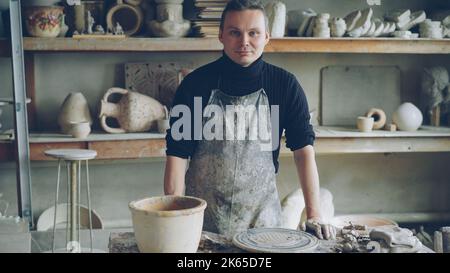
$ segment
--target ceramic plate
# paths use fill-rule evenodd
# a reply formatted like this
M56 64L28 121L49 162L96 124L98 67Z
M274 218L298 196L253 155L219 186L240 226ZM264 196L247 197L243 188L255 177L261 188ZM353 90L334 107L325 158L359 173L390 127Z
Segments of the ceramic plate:
M233 243L238 247L247 251L254 252L281 253L287 253L312 252L318 245L318 239L312 235L305 232L295 230L279 228L255 228L236 234L233 238Z

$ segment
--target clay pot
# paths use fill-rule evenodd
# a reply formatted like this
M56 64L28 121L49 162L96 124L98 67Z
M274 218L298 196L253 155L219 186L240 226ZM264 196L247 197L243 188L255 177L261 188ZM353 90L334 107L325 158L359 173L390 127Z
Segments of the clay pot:
M406 131L414 131L418 129L422 123L423 119L423 116L420 110L412 103L408 102L401 104L398 108L393 114L392 120L397 126L399 130Z
M60 109L58 117L58 123L63 133L69 134L73 123L78 122L87 122L92 126L92 120L88 104L85 98L82 93L70 93L65 99Z
M29 35L36 37L57 37L60 32L61 21L63 13L64 8L59 6L31 6L25 8L25 17L26 27Z
M100 118L102 128L107 132L112 133L139 132L148 131L156 120L163 119L165 118L164 106L156 100L148 96L135 92L120 88L110 88L105 94L101 101L99 118ZM106 124L106 117L111 117L116 118L119 124L120 128L112 128ZM121 94L122 97L118 103L112 103L108 102L108 97L113 94Z
M206 201L198 198L186 196L163 196L159 197L152 197L130 202L129 206L132 216L133 226L138 247L141 252L156 253L193 253L197 251L201 236L203 225L204 210L207 206Z
M144 19L144 15L140 7L127 4L124 4L122 0L118 0L116 5L109 9L106 17L107 27L109 30L113 30L116 26L116 22L120 24L124 31L125 35L130 36L137 33L141 28L143 24Z
M90 123L86 121L82 121L84 122L70 122L70 126L69 133L70 134L74 137L79 139L83 139L87 137L90 134L91 130Z

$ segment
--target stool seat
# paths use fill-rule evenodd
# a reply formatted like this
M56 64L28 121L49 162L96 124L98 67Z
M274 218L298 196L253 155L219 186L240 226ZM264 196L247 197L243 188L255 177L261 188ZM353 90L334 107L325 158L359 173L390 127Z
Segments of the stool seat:
M97 152L95 150L81 149L51 149L53 150L49 150L45 151L45 155L59 159L70 160L86 160L93 159L97 156Z

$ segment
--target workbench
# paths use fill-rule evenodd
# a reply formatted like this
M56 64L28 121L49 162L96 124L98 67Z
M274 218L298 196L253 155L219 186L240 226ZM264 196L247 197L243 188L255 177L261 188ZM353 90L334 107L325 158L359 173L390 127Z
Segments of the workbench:
M234 246L230 241L226 240L224 236L206 231L203 230L197 253L242 253L247 252ZM108 248L110 253L139 253L138 247L133 232L111 232ZM311 253L337 253L337 247L342 238L338 238L335 240L319 240L319 246ZM419 253L433 253L433 251L426 247L424 245Z

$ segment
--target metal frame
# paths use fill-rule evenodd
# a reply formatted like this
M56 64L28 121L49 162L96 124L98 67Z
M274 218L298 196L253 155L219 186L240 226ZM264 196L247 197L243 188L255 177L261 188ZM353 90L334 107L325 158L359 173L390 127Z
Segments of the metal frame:
M25 73L22 29L21 12L21 0L10 0L11 43L13 71L14 95L15 136L16 160L17 191L18 199L18 210L19 216L27 220L31 229L34 227L31 199L31 186L30 163L30 155L28 127L26 100Z

